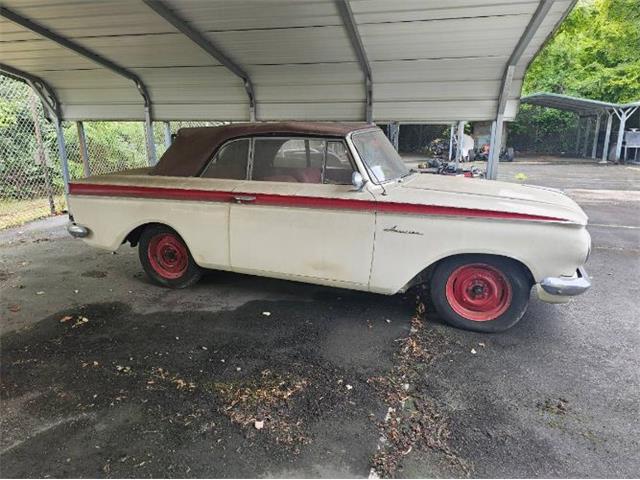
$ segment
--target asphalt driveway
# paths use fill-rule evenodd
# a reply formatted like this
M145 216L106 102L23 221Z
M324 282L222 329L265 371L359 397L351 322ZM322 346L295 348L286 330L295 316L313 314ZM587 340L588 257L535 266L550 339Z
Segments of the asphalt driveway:
M135 250L123 246L115 255L94 250L66 236L63 217L0 233L0 470L2 477L152 477L359 476L448 477L634 477L640 470L639 420L640 416L640 289L637 281L640 270L640 171L637 167L527 163L505 165L500 174L507 180L522 172L534 183L563 188L590 214L594 249L588 265L595 286L585 295L567 306L553 306L533 300L523 320L506 333L486 335L456 330L440 323L418 291L391 297L215 272L188 291L168 291L151 285L141 272Z

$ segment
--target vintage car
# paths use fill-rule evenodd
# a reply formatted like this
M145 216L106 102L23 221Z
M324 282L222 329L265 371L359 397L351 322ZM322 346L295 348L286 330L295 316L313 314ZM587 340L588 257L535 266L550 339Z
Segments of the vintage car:
M205 268L223 270L392 295L418 284L428 284L434 306L445 321L458 327L487 332L501 331L515 324L525 313L533 286L542 301L562 303L590 288L590 281L583 268L590 251L590 237L586 229L587 217L580 207L563 193L551 189L485 180L424 174L408 169L381 129L369 124L291 123L257 123L181 129L156 166L87 178L70 184L70 233L93 246L115 251L124 241L138 247L141 264L153 282L166 287L184 288L197 282Z

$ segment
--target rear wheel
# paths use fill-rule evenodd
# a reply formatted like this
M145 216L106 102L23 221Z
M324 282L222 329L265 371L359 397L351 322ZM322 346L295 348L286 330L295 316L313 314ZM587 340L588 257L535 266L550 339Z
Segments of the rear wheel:
M447 323L460 328L482 332L497 332L507 330L521 319L527 309L531 286L527 273L520 264L506 258L480 255L465 255L447 259L437 266L431 281L431 296L437 311Z
M200 268L194 261L184 241L173 229L162 225L155 225L145 228L141 235L138 248L140 261L147 275L157 284L171 288L185 288L194 284L200 279L202 273Z

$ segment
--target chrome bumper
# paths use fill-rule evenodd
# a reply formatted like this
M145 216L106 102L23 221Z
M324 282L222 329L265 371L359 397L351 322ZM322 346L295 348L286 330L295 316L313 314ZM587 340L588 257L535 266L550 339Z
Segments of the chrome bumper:
M90 232L88 228L81 225L78 225L74 223L69 223L67 226L67 230L72 237L77 238L84 238L88 236Z
M564 277L545 277L540 283L541 288L547 293L551 295L566 296L575 296L583 293L591 287L591 280L583 267L579 267L576 272L575 276L570 278Z

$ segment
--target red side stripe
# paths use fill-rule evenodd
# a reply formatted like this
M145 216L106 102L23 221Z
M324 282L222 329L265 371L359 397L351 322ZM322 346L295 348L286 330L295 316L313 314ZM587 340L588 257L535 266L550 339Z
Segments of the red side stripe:
M338 209L406 214L456 216L488 218L498 219L564 222L569 220L554 217L490 210L404 203L380 202L369 200L361 200L272 194L218 191L195 189L96 184L71 184L70 185L70 194L75 195L109 196L122 197L164 199L221 202L232 202L234 197L242 195L256 197L250 204L308 208Z

